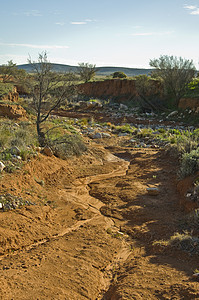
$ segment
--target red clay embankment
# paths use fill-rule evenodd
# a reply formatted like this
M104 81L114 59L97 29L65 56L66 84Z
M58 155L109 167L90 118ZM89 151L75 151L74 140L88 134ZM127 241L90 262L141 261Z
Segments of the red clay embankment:
M83 95L91 97L106 98L119 98L122 100L124 97L124 100L128 100L130 98L138 96L135 85L135 80L130 80L126 79L122 80L118 79L110 79L108 80L84 83L79 85L79 89Z

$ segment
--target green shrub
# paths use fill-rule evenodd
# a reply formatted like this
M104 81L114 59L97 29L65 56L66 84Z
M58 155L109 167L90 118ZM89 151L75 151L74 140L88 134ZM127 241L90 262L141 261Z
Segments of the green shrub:
M6 149L6 150L0 153L0 159L4 161L7 161L12 160L12 156L8 149Z
M12 146L22 147L26 147L28 145L32 144L36 145L37 141L36 140L36 135L32 130L31 128L25 127L24 129L22 128L17 129L19 130L15 130L11 138L10 142Z
M118 71L113 73L113 78L127 78L127 76L124 72Z
M114 128L119 132L124 133L129 133L130 134L134 132L135 128L134 128L129 124L125 124L123 125L119 125Z
M1 125L0 130L0 146L1 148L5 148L9 143L9 142L11 135L11 131L10 131L8 126L5 124L6 125Z
M194 236L192 236L192 234L186 231L183 233L176 233L172 236L171 237L169 243L170 245L178 248L185 251L190 252L193 254L199 254L199 238Z
M167 131L163 128L159 128L158 130L161 134L165 134L166 132Z
M189 153L184 153L182 156L181 164L179 172L179 176L182 178L184 178L187 176L191 175L195 173L199 167L199 148L195 149L197 150L193 150Z
M13 91L13 85L9 83L4 83L0 82L0 98L4 96L5 95L10 94L8 93Z
M84 143L82 139L79 135L76 134L72 135L66 134L63 136L53 141L49 141L49 145L51 148L55 156L56 156L62 159L66 159L69 157L74 155L79 156L85 151L87 150L87 148Z
M29 158L33 156L33 152L27 149L23 149L20 151L20 155L23 161L25 161L29 159Z

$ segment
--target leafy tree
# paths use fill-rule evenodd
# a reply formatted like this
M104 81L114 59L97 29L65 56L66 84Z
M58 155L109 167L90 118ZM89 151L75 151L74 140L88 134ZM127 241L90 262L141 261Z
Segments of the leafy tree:
M199 78L197 77L193 79L188 85L188 90L187 94L190 96L198 96L199 94Z
M186 94L188 84L193 78L196 73L196 70L192 60L188 60L181 57L163 55L158 59L150 60L150 66L155 68L152 74L153 77L157 77L161 78L163 82L165 95L169 98L173 99L175 105L178 106L180 98L181 98Z
M127 76L124 72L118 71L113 73L113 78L126 78Z
M22 82L26 75L26 71L21 69L18 69L15 63L11 60L7 62L7 64L0 66L0 72L1 78L2 78L4 83L8 83L13 82L17 83Z
M67 76L62 74L53 72L51 63L48 61L46 52L39 54L37 62L31 60L31 58L28 59L28 63L31 64L34 74L30 79L29 77L28 83L33 101L33 105L37 115L36 123L37 129L38 139L41 146L44 146L46 142L46 136L42 128L42 124L46 121L51 113L61 105L65 103L68 99L74 95L76 90L73 81L74 75L69 73Z
M87 63L79 63L78 66L77 73L84 82L87 82L91 80L95 76L97 69L96 70L96 65L91 64Z

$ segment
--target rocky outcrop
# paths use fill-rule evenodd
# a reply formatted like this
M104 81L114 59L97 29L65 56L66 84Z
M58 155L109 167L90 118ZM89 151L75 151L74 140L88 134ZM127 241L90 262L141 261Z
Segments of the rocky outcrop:
M26 119L26 110L22 107L19 105L0 104L0 116L9 117L7 118L14 119L22 119L20 118Z
M19 98L19 93L17 92L17 88L15 87L13 87L13 91L8 93L9 94L4 95L1 100L3 101L18 102Z
M92 82L89 82L82 84L79 85L78 88L81 94L82 94L89 97L105 98L109 98L113 99L114 98L119 98L122 102L123 98L127 101L130 98L138 96L135 85L135 80L130 80L126 79L122 80L118 79L112 79L108 80Z
M199 112L199 98L182 98L181 100L180 98L179 104L179 108L185 109L189 108L196 111L197 112Z

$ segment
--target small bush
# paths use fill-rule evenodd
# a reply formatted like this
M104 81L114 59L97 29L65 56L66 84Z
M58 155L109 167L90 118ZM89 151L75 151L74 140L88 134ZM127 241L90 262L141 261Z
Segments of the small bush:
M183 233L176 232L173 236L171 236L169 240L165 240L155 241L153 243L154 246L158 245L162 247L172 247L177 248L181 250L185 251L191 254L199 254L199 238L194 236L190 233L188 231L184 231Z
M0 98L4 96L5 95L10 94L8 93L13 91L13 87L14 87L12 84L8 83L4 83L0 82Z
M11 133L7 125L1 125L0 130L0 147L2 148L6 147L9 143L10 137L11 137Z
M113 73L113 78L127 78L127 75L123 72L118 71Z
M190 252L194 254L199 254L199 238L197 237L192 236L191 234L186 231L185 232L181 234L182 233L176 233L171 237L169 242L171 246L173 246L185 251Z
M87 148L84 143L80 136L76 135L71 135L67 134L62 137L54 141L49 141L49 145L53 151L55 156L56 156L62 159L66 159L69 157L74 155L79 156L85 151L87 150Z
M27 149L23 149L20 151L20 155L23 161L25 161L32 157L33 156L33 152Z
M179 172L180 179L181 178L185 178L185 177L193 174L198 170L199 166L199 147L197 150L193 150L189 153L185 153L182 155L181 166Z

